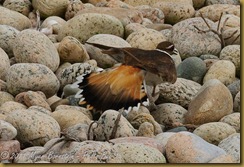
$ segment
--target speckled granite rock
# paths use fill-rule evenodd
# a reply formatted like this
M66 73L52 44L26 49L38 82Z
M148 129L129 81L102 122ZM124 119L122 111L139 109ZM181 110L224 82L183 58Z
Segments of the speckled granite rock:
M8 92L0 91L0 98L1 96L0 101L0 106L6 102L9 101L14 101L14 97L9 93Z
M15 110L22 109L27 109L27 106L24 105L20 103L13 101L8 101L6 102L1 105L0 106L0 113L6 115L7 115Z
M240 97L241 95L240 90L236 95L234 99L234 103L233 108L234 112L241 112L241 102Z
M30 12L32 8L31 3L29 0L5 0L3 4L3 6L9 9L20 13L28 17L28 15Z
M79 40L82 44L83 43L92 36L96 34L111 34L116 35L122 37L124 33L124 28L121 22L116 18L112 16L104 14L88 13L84 13L86 14L80 14L69 20L67 22L60 31L58 35L58 41L60 41L66 36L72 36Z
M198 91L201 87L201 85L193 81L182 78L177 78L177 80L174 84L164 83L159 85L160 95L159 93L159 98L157 101L158 103L169 102L181 105L183 107L188 107L188 106L190 102L194 97L197 93Z
M228 124L234 128L235 128L236 132L239 133L240 133L240 127L241 129L240 124L240 120L241 122L240 117L240 113L233 113L228 115L227 115L222 118L221 118L220 122L223 122Z
M6 141L11 140L15 138L17 134L17 131L15 127L9 123L3 120L0 120L0 141ZM1 152L1 148L0 150Z
M10 67L10 63L9 58L8 56L2 48L0 48L0 79L4 80L6 79L6 75L8 70Z
M59 87L59 82L57 78L51 70L47 67L45 65L33 63L20 63L13 65L9 68L6 79L8 92L9 92L14 95L16 95L21 92L24 92L29 90L36 91L42 91L47 97L51 97L52 96L58 91Z

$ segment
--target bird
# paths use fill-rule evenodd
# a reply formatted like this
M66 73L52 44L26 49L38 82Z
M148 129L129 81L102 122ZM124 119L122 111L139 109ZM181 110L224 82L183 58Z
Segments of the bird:
M118 110L122 108L130 110L134 106L147 105L149 99L152 103L152 97L151 93L154 94L155 88L158 84L166 82L175 83L177 77L175 65L171 55L177 53L177 51L172 43L167 41L165 41L158 44L156 49L152 50L147 50L130 47L121 48L86 42L87 44L101 49L103 51L101 52L109 55L120 63L111 68L106 69L98 72L95 72L77 77L77 81L71 85L75 88L79 88L80 90L74 97L80 99L79 104L80 106L84 106L90 110L102 112L109 109ZM146 86L153 86L153 92L150 93Z

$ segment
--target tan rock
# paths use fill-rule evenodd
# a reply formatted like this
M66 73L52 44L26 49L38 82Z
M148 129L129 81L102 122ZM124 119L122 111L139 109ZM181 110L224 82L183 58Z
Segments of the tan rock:
M227 87L218 80L217 79L214 79L207 81L202 87L196 95L191 101L188 107L188 111L185 115L185 123L196 124L194 125L199 125L210 122L214 122L219 121L222 117L231 113L233 108L233 101L232 96L230 92Z
M4 80L6 79L6 75L8 70L10 67L10 61L8 56L2 48L0 48L0 79Z
M236 72L236 68L234 64L231 61L227 60L220 60L216 62L209 68L209 69L205 75L203 79L203 83L205 83L209 80L213 79L217 79L223 83L224 85L228 85L235 81Z
M4 7L1 7L0 5L0 18L1 16L0 24L3 25L8 25L13 27L20 31L31 27L31 23L29 19L25 16L15 11L10 10Z
M193 132L195 134L199 136L208 142L215 145L218 145L220 141L221 141L229 136L234 133L236 133L236 131L233 127L226 123L222 122L212 122L210 123L202 124L202 125L196 128Z
M15 155L19 153L20 151L20 144L18 140L12 140L8 141L0 141L0 153L1 151L0 161L5 160L11 160L15 157L12 156Z
M240 133L240 120L241 122L240 117L240 113L234 113L227 115L222 118L221 118L220 122L223 122L228 124L234 128L235 128L236 132L239 133Z
M209 163L222 163L220 164L225 163L236 163L231 155L227 154L228 155L221 155L215 158L208 162Z
M31 3L29 0L5 0L3 4L3 6L9 9L20 13L26 16L28 16L28 15L30 12L32 8Z
M14 101L14 98L10 93L6 92L0 91L0 98L1 96L0 101L0 106L4 103L8 101Z
M22 109L26 109L28 108L24 105L18 102L12 101L8 101L4 103L0 106L0 113L6 115L6 116L12 112L16 110Z

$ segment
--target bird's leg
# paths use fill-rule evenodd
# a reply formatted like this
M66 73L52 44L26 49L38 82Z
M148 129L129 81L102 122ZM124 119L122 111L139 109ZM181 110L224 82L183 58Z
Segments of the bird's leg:
M109 140L112 139L114 139L116 135L119 123L122 113L124 110L124 108L123 108L119 110L119 113L115 121L114 126L112 130L111 134L109 138Z
M145 80L143 82L144 88L148 98L149 102L149 109L156 110L158 108L155 103L155 101L153 97L152 93L155 94L155 90L156 86L154 87L153 88L153 92L151 93L147 87Z

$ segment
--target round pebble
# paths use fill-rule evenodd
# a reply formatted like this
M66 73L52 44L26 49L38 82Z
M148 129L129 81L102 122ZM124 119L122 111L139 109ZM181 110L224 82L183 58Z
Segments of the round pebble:
M106 110L100 117L98 121L97 122L97 126L94 127L93 130L94 135L96 140L103 141L110 138L112 133L112 131L115 125L115 121L119 113L118 111L112 110ZM136 136L137 132L137 130L129 123L125 117L121 115L121 117L117 127L117 131L115 135L115 138L123 137Z
M15 127L9 123L5 121L0 119L0 141L4 141L11 140L15 138L17 134L17 131Z
M193 133L199 136L208 142L215 145L218 145L220 141L221 141L229 136L234 133L236 133L236 132L235 128L234 128L228 124L223 122L210 122L212 123L207 123L200 126L193 131Z
M9 9L20 13L28 17L29 12L30 13L32 6L31 7L31 2L28 0L5 0L3 4L3 6Z
M56 48L52 42L51 42L47 36L42 33L35 30L28 29L20 32L15 39L14 42L13 50L16 62L21 63L37 63L45 65L50 68L53 72L57 70L59 63L60 59Z
M153 124L148 122L145 122L141 124L138 130L137 136L152 137L154 137L154 128Z
M116 35L122 37L124 33L124 28L121 22L116 18L115 17L103 14L89 13L85 13L87 14L82 14L78 15L67 21L67 22L60 31L58 35L58 41L60 41L66 36L72 36L79 40L82 44L86 41L92 36L96 34L111 34Z
M189 132L179 132L170 137L166 145L166 156L169 163L206 163L215 158L221 155L225 155L226 153L224 150L214 145L207 142L203 139L196 135Z
M240 113L234 113L227 115L222 118L221 118L220 122L223 122L229 124L231 126L235 129L237 133L240 133Z
M14 56L13 52L13 48L14 40L19 32L18 30L11 26L5 25L0 25L0 47L5 51L9 58L13 57Z
M196 12L195 16L198 17L200 16L200 12L203 16L203 17L207 18L213 21L218 21L220 19L221 13L226 12L228 12L228 14L233 14L240 17L240 5L221 4L215 4L207 6L206 6L200 9Z
M118 143L113 146L114 149L118 150L125 162L126 163L166 163L166 160L162 153L156 149L148 146L143 145L145 144L135 143Z
M142 49L151 50L155 49L158 44L163 41L166 41L166 39L163 35L163 34L155 30L151 29L149 29L145 28L132 33L127 37L126 41L133 47Z
M219 59L220 58L222 60L229 60L234 63L234 64L236 68L236 73L239 77L240 73L240 56L241 58L240 53L241 53L240 50L240 45L229 45L225 47L224 47L220 53Z
M62 25L63 27L66 23L66 22L63 18L56 16L51 16L47 18L42 22L40 29L41 27L41 30L46 29L52 29L53 33L54 34L58 34L60 30L61 28L62 30Z
M212 79L216 79L220 80L223 84L228 85L235 81L236 71L235 65L230 61L228 60L220 60L216 62L209 68L209 69L205 75L203 79L203 83L207 82L207 81Z
M184 0L181 0L181 2L175 1L162 1L157 3L153 5L153 7L161 9L164 12L165 16L165 23L174 24L186 19L193 17L195 13L195 9L193 8L192 4L187 3L185 2L189 0L186 0L184 3Z
M1 96L0 101L0 106L6 102L9 101L14 101L14 97L10 94L8 92L0 91L0 98Z
M8 92L9 92L14 95L30 90L35 91L41 91L45 94L47 98L53 96L58 91L59 87L59 82L57 78L51 70L47 67L45 65L33 63L19 63L11 66L8 71L6 80Z
M155 120L160 124L167 125L171 125L173 123L178 122L183 123L184 121L184 116L186 112L187 114L187 110L181 106L173 103L164 103L159 105L158 104L158 109L152 112L151 113Z
M202 87L196 95L191 101L188 108L188 112L185 115L185 123L199 125L210 122L214 122L219 121L222 117L231 113L233 108L233 103L232 96L226 86L216 79L212 79L212 80L207 81Z
M15 28L20 31L31 27L31 22L27 17L22 14L12 10L8 9L4 7L0 6L0 19L1 17L0 24L2 25L6 25L11 26Z
M231 155L236 163L240 163L241 159L240 158L240 154L241 150L239 149L241 149L240 144L241 140L240 142L240 133L235 133L231 135L220 142L218 146L219 147L226 151L227 153Z
M240 90L240 80L239 79L235 81L228 85L227 87L231 93L233 98L234 99L237 94Z
M60 57L60 59L63 63L64 62L76 63L83 62L89 59L89 56L84 46L75 38L70 36L65 36L59 44L57 49Z
M0 48L0 79L4 80L6 79L6 75L8 70L10 67L10 63L9 58L8 56L2 48Z
M173 43L178 50L183 60L184 59L188 57L199 56L203 54L210 54L217 55L220 53L221 49L221 45L219 41L217 40L218 38L214 33L210 32L203 33L199 33L199 32L194 26L198 27L198 29L202 30L206 30L207 26L205 22L199 17L194 17L196 18L192 18L184 20L173 25L171 34L171 38ZM210 26L214 26L214 22L211 21L207 19L208 23Z
M159 85L160 94L159 95L159 99L156 101L159 103L168 102L177 104L183 107L188 107L188 106L190 102L195 96L201 87L201 85L200 84L193 81L182 78L177 78L176 82L173 84L167 83L163 83Z
M196 82L201 84L202 80L204 76L207 71L206 64L200 58L196 57L189 57L182 61L177 68L177 75L179 78L183 78L195 81Z
M18 102L12 101L8 101L6 102L1 105L0 106L0 113L6 115L7 115L12 112L16 110L23 109L27 109L27 105L26 107L25 105Z
M41 17L46 18L46 17L54 15L59 16L64 16L65 12L69 2L69 0L54 0L50 1L42 0L33 0L32 3L32 5L34 9L39 11Z
M85 124L88 125L92 122L91 121L85 114L78 110L72 109L59 109L55 111L50 115L60 124L61 130L62 130L66 129L79 123Z
M8 122L12 124L17 130L17 139L23 144L27 144L39 146L39 145L43 145L48 141L53 138L59 137L60 133L60 128L58 123L50 116L46 114L34 110L30 110L26 109L28 110L16 110L7 115L6 120Z

